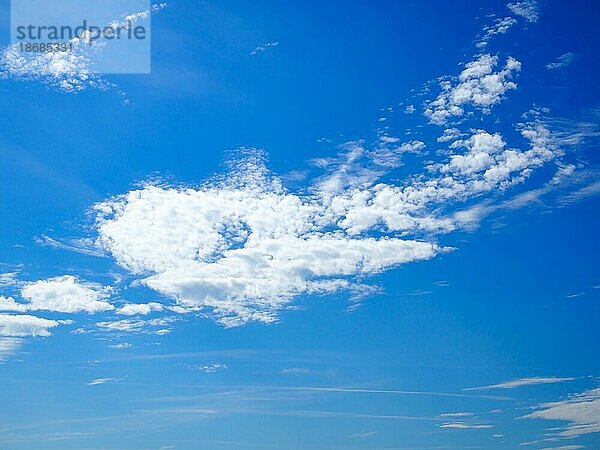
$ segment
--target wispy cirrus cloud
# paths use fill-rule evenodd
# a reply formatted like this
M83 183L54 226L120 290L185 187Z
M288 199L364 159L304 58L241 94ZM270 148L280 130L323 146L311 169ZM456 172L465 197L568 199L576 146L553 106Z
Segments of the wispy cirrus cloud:
M249 54L251 56L255 56L266 51L270 48L276 47L280 44L279 43L278 41L271 41L264 44L258 46L253 49Z
M440 417L449 418L468 417L475 415L473 414L475 413L467 412L458 412L454 413L446 413L440 414Z
M530 377L526 378L523 378L512 380L497 384L479 387L467 388L464 390L469 391L477 390L500 389L512 389L527 386L544 384L548 384L559 383L576 380L576 378L570 377Z
M122 380L122 378L114 378L109 377L105 378L100 378L94 379L87 383L88 386L93 386L102 385L104 384L118 382Z
M365 438L373 436L377 434L377 432L373 431L371 431L369 432L356 433L346 436L349 438L355 439L358 438Z
M571 438L592 433L596 433L600 432L600 388L593 388L571 396L564 400L540 404L535 407L536 411L522 417L528 419L539 419L568 422L566 425L556 429L549 435L560 438Z
M493 428L493 425L487 424L476 423L454 422L447 422L439 425L440 428L469 430L470 429L484 429Z
M19 271L13 271L11 272L0 273L0 289L7 288L18 287L22 285L22 281L19 280Z
M0 337L0 362L2 362L17 352L23 344L23 339L19 338L11 337Z
M41 235L41 236L34 238L35 243L39 245L51 247L97 257L101 257L106 256L88 240L82 239L58 240L46 235Z
M473 394L450 392L420 391L412 390L390 389L358 388L332 387L318 386L299 386L293 387L282 388L287 390L320 393L358 394L389 396L421 396L444 397L469 398L484 398L504 401L509 399L505 397L492 396Z
M586 448L585 446L575 444L577 445L567 445L555 447L556 446L550 447L545 447L540 450L577 450L581 449Z
M550 70L553 70L563 68L571 64L575 58L575 54L571 52L569 52L560 56L553 62L546 64L546 68Z
M590 183L578 189L568 193L562 196L559 200L560 204L566 205L600 194L600 180L592 180Z

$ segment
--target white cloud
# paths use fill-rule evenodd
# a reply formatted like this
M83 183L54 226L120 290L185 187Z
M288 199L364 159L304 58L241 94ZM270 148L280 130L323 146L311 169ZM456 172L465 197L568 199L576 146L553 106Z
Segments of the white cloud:
M459 429L484 429L493 428L493 426L488 424L480 424L460 422L450 422L439 425L440 428Z
M573 396L561 401L541 404L536 407L537 410L523 417L529 419L542 419L569 422L566 426L556 429L555 436L563 438L570 438L591 433L595 433L600 432L600 388L594 388Z
M404 113L407 114L413 114L416 110L415 106L413 104L409 104L411 105L406 106L404 110Z
M195 366L195 368L205 373L214 373L220 370L223 370L228 368L228 366L224 364L220 363L212 363L210 364Z
M167 3L163 2L150 5L150 9L130 14L124 15L123 20L117 21L113 21L110 25L114 28L119 28L124 29L129 26L129 22L134 22L147 19L150 15L168 7Z
M312 373L310 369L306 367L292 367L288 368L285 368L281 369L278 373L286 375L294 375L307 374Z
M174 267L150 277L144 280L149 287L174 298L183 306L209 306L219 316L221 323L229 326L241 324L254 320L269 322L275 320L276 311L286 306L295 295L320 291L334 291L346 286L341 279L328 280L329 278L374 273L398 264L433 257L439 250L433 244L397 239L352 239L339 236L316 236L303 237L285 236L252 240L240 249L227 250L217 262L192 261L185 265ZM332 281L329 285L318 281Z
M358 279L404 263L428 259L445 250L434 243L401 238L399 234L431 233L438 234L469 226L483 215L467 212L443 215L443 209L487 193L506 189L527 179L534 170L561 156L562 151L541 119L537 118L518 127L528 148L522 150L509 146L499 133L475 130L467 137L457 129L448 129L443 135L457 139L449 146L447 160L426 166L426 171L408 178L400 185L377 183L378 178L392 169L382 165L372 168L383 145L397 149L396 154L423 151L425 144L417 140L403 143L394 136L380 136L371 150L359 141L346 144L340 157L314 161L326 174L314 181L307 191L296 194L283 189L280 179L269 173L261 153L250 152L245 159L233 163L228 174L205 183L201 188L171 187L151 184L96 205L98 238L97 245L114 257L119 265L140 277L141 283L174 300L175 306L166 306L177 313L192 309L212 315L225 326L237 326L251 321L274 322L280 310L288 308L296 296L303 294L322 294L342 290L356 290ZM126 305L117 312L127 314L153 311L150 305ZM478 69L472 65L463 77L469 80Z
M402 158L406 153L420 154L425 150L426 146L424 142L419 140L415 140L401 143L401 138L383 135L379 137L379 142L376 148L371 151L364 150L364 157L370 159L373 165L381 167L394 168L402 165ZM369 171L363 171L363 175L369 176L376 172L373 170Z
M552 70L562 68L567 66L572 63L575 57L574 53L569 52L560 56L553 62L546 65L546 69Z
M444 130L443 135L437 138L437 142L443 143L446 142L455 140L463 136L463 133L457 128L449 128Z
M0 362L2 362L15 353L23 344L23 340L19 338L9 337L0 337Z
M88 330L80 327L80 328L75 329L70 332L71 334L78 335L87 334L91 333L91 330Z
M271 41L256 47L249 53L252 57L260 53L264 52L269 48L273 47L277 47L279 45L279 41Z
M462 175L466 175L488 169L498 164L496 155L501 154L504 149L506 144L499 133L492 134L479 130L468 139L456 141L452 144L451 148L458 148L463 147L469 150L464 154L456 154L451 156L449 163L441 166L439 170L443 173L452 173Z
M132 344L128 343L118 343L120 344L115 344L109 345L110 348L119 349L127 349L132 347Z
M68 275L26 283L21 291L21 297L28 303L18 303L12 298L0 298L0 310L23 311L30 311L43 310L68 313L85 312L89 314L115 309L107 300L110 293L109 288L93 283L79 281L76 277Z
M17 276L19 272L14 271L16 272L12 272L0 273L0 288L18 286L21 284L17 277Z
M475 415L473 414L475 413L467 412L458 412L454 413L444 413L439 415L442 417L447 417L445 418L454 417L467 417Z
M12 44L5 48L0 50L0 78L8 78L27 81L38 81L64 92L74 93L90 88L105 90L115 85L104 80L94 69L94 61L101 57L106 42L99 43L91 40L86 36L84 31L81 36L74 37L69 41L70 47L67 51L41 52L21 52L18 44ZM127 15L121 20L116 20L107 25L114 29L124 28L137 21L146 19L151 13L157 12L166 7L166 3L152 5L151 9Z
M507 4L507 8L514 14L521 17L525 18L528 22L538 22L539 16L536 0L526 0L519 2L515 2Z
M105 89L111 86L97 74L92 71L88 45L81 45L80 39L73 39L73 49L69 51L51 52L43 53L23 52L19 50L18 44L13 44L0 52L0 77L10 78L33 81L39 81L65 92L77 92L89 87Z
M497 389L510 389L525 386L537 385L542 384L548 384L566 382L575 380L575 378L569 377L527 377L529 378L524 378L512 380L498 384L480 387L472 388L468 388L464 390L474 390Z
M513 76L521 70L521 62L509 57L501 70L494 71L498 63L498 57L489 54L485 54L466 64L464 70L460 73L457 84L447 80L441 83L442 91L435 100L426 103L424 115L433 123L440 125L446 123L454 117L462 116L465 112L465 107L470 106L485 113L489 112L491 107L501 101L507 91L516 89L517 85L512 80Z
M468 152L450 154L448 162L429 165L430 177L416 176L403 187L380 183L368 188L356 188L331 199L330 210L343 217L338 224L350 233L359 233L382 224L391 231L413 232L417 230L441 233L468 226L481 218L483 212L472 209L456 213L450 217L435 216L431 211L436 206L446 206L497 190L504 190L527 179L535 169L561 156L562 152L549 131L540 121L520 125L522 137L530 144L526 151L507 147L499 133L491 134L482 130L475 130L469 139L455 141L449 149L455 151L460 148L466 148Z
M591 183L564 196L560 200L560 204L567 205L574 202L583 200L591 196L599 195L600 191L600 181L592 181Z
M395 167L401 166L404 153L425 154L426 146L420 139L403 143L401 138L382 133L371 146L363 141L347 142L339 158L321 158L312 162L326 173L298 194L284 189L280 179L270 174L263 159L255 154L235 164L228 174L193 188L149 184L96 205L98 239L93 247L89 241L75 242L75 247L98 254L99 249L112 255L119 265L138 277L140 282L174 301L170 306L154 303L122 305L116 312L123 315L147 314L165 309L180 313L193 311L211 315L228 327L254 321L273 322L280 311L290 307L295 297L304 294L323 294L340 290L359 291L364 287L360 279L404 263L428 259L446 250L432 241L435 235L470 226L495 205L456 211L455 204L508 188L527 179L534 170L562 154L548 128L538 117L518 128L529 145L524 150L510 146L499 132L472 129L468 134L456 128L447 128L437 142L454 142L439 152L446 160L426 163L425 169L394 184L378 181ZM520 69L520 63L509 57L503 67L498 67L498 57L483 53L467 64L456 79L442 83L443 90L433 101L426 103L425 114L433 124L442 124L470 113L487 112L517 85L511 80ZM97 312L115 309L108 301L108 289L67 276L28 284L21 291L26 304L10 298L0 298L0 308L17 311L43 309L66 312ZM105 331L169 333L168 323L129 319L97 322L97 327ZM487 37L506 32L515 22L507 16L484 30ZM65 248L65 244L44 236L41 243ZM426 235L428 242L407 238ZM524 1L510 10L525 10ZM277 46L273 41L260 48ZM81 291L69 293L66 287Z
M426 147L425 143L421 141L417 140L412 140L414 141L407 142L402 144L398 149L402 152L408 152L417 153L425 149Z
M117 382L122 380L118 378L98 378L93 380L88 383L89 386L93 386L105 384L111 382Z
M104 321L96 323L96 326L103 331L116 332L143 333L162 335L170 333L169 325L176 319L170 318L156 318L158 319L144 320L133 320L127 319L116 321Z
M449 163L438 166L440 173L450 173L456 176L468 176L476 179L484 187L488 185L502 185L507 183L510 178L516 176L527 177L530 171L561 155L559 150L551 146L549 131L541 124L526 125L521 131L522 135L531 142L531 148L524 151L513 149L506 149L506 144L499 133L491 134L482 130L477 130L469 139L456 141L452 144L450 148L466 148L467 152L463 154L455 154L451 156Z
M160 304L155 302L151 302L146 304L127 304L123 306L116 310L117 315L118 314L131 316L132 315L146 315L156 311L162 311L164 307Z
M93 242L91 242L87 239L73 239L65 241L54 239L46 235L42 235L34 239L36 244L46 246L52 247L96 257L106 256L93 246Z
M383 135L379 138L381 142L386 143L394 144L400 141L400 138L387 136L388 135Z
M153 273L142 280L146 285L176 301L180 307L208 307L225 326L239 325L254 320L269 322L276 320L277 311L288 306L293 297L303 293L322 293L348 288L349 284L345 278L371 274L402 263L431 258L442 249L434 244L394 238L350 237L342 229L325 231L337 220L317 198L294 195L282 189L277 179L270 177L262 161L251 160L228 177L228 181L210 184L198 189L180 189L149 186L97 205L98 217L99 244L114 255L119 264L137 274Z
M63 321L50 320L29 315L16 315L0 314L0 336L18 337L31 336L51 336L49 329L58 326Z
M376 435L378 433L374 431L371 431L369 432L356 433L346 436L349 438L364 438Z
M501 34L506 34L512 26L518 22L514 18L508 17L500 19L496 19L493 25L487 26L483 29L484 33L481 39L476 44L478 48L484 48L488 43L489 39L496 35Z
M564 445L566 446L552 447L545 447L540 450L577 450L585 448L585 446L581 445Z
M508 31L516 22L515 20L509 17L506 17L502 19L497 19L494 25L485 29L487 38L496 34L504 34L508 32Z

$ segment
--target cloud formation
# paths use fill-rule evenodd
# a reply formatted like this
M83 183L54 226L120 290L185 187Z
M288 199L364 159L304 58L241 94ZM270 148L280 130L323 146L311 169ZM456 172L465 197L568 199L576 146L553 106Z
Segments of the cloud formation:
M585 448L585 446L581 445L564 445L566 446L552 447L545 447L540 450L577 450Z
M73 38L72 43L72 50L55 52L38 53L30 52L20 52L18 44L14 44L0 51L0 77L31 81L38 81L64 92L77 92L87 88L107 89L111 85L92 70L91 48L79 39Z
M199 188L147 183L141 187L95 205L98 249L114 258L117 264L139 278L142 284L170 299L172 304L125 305L116 312L127 315L146 314L165 308L176 312L199 311L230 327L254 321L275 322L280 311L289 308L295 298L304 294L323 294L344 290L360 295L367 291L360 279L402 264L431 258L448 249L437 244L433 236L472 226L482 215L473 209L457 210L456 206L489 193L502 191L527 180L535 170L561 157L564 152L539 112L534 112L516 127L522 138L520 145L509 145L501 133L479 129L446 128L437 141L446 147L437 161L427 161L423 169L397 183L382 182L383 177L402 165L407 155L423 156L428 150L424 141L414 139L408 142L383 131L374 143L354 141L341 145L339 156L313 159L311 164L323 172L297 193L285 189L282 180L270 172L263 152L247 149L242 157L231 162L227 173L204 182ZM425 106L425 116L436 126L477 112L485 114L517 86L512 79L522 65L510 56L499 69L497 56L482 54L466 64L457 78L442 83L442 92ZM506 18L486 30L490 35L505 32L515 19Z
M96 325L100 330L109 332L140 333L163 335L171 332L170 325L174 320L174 319L168 317L145 320L131 320L129 319L113 321L104 321L96 323Z
M110 348L122 350L124 349L128 349L132 347L132 344L128 343L118 343L120 344L115 344L109 345Z
M538 168L560 157L562 151L541 119L536 119L517 125L527 148L510 147L499 133L473 129L467 134L451 128L443 134L454 139L448 146L448 155L438 163L428 163L425 173L417 174L396 185L379 181L380 177L401 164L403 154L423 151L426 145L420 141L401 142L397 137L384 136L371 148L358 141L346 144L338 157L313 162L326 173L313 180L306 191L294 193L284 188L280 178L269 172L263 152L248 150L242 159L232 162L228 173L205 182L201 187L175 187L162 184L150 184L95 205L97 244L101 250L113 256L119 265L141 279L141 283L172 300L168 308L176 312L195 310L211 315L225 326L237 326L251 321L274 322L279 312L289 307L294 298L302 294L323 294L341 290L364 292L360 279L404 263L429 259L447 249L429 240L408 239L408 235L445 233L471 225L473 214L460 211L444 215L443 210L487 193L506 189L524 181ZM125 305L116 312L127 315L145 314L165 308L157 303ZM389 165L378 163L383 152L390 152L399 159L388 158Z
M545 447L540 450L578 450L581 448L586 448L584 447L586 446L574 444L576 445L562 445L559 447Z
M195 367L200 371L208 374L218 372L216 371L227 369L228 367L227 365L220 363L212 363L210 364L200 365Z
M569 52L560 56L553 62L546 65L546 69L552 70L559 69L567 66L570 65L575 58L575 54L571 52Z
M88 383L88 386L95 386L104 384L112 382L116 382L121 381L121 380L122 379L106 377L108 378L98 378L93 380Z
M51 334L49 330L61 324L61 321L50 320L29 315L16 315L0 314L0 336L16 337L33 336L50 336ZM5 349L9 345L5 343ZM12 341L13 345L16 341Z
M5 361L8 357L12 355L20 348L24 341L20 338L8 337L0 337L0 362Z
M31 282L19 282L20 296L0 297L0 310L20 312L42 310L67 313L99 313L109 311L132 318L117 321L114 317L97 319L96 331L164 334L170 332L171 317L143 320L138 317L158 313L181 314L191 312L214 318L227 328L255 321L267 323L277 321L281 311L291 308L296 297L345 291L358 298L376 290L364 280L373 275L408 262L424 261L450 249L438 243L441 236L452 231L473 228L486 215L499 208L517 208L553 188L553 181L525 196L498 203L493 196L527 180L538 169L552 162L557 163L556 179L571 176L576 167L562 162L564 142L581 140L573 135L559 135L540 108L529 112L516 127L519 137L477 121L478 128L464 126L468 119L482 119L517 86L513 80L522 67L519 61L486 53L471 58L457 76L444 78L440 94L425 102L424 116L434 125L448 125L433 145L419 139L400 138L390 132L387 125L380 129L374 142L356 140L341 145L337 156L311 159L312 168L320 173L295 192L284 187L284 180L270 172L263 151L243 150L242 156L230 162L228 171L199 185L185 186L154 182L98 203L93 209L95 235L65 242L42 235L38 243L95 256L108 255L134 279L133 284L147 286L162 296L160 300L146 303L111 302L119 291L69 275ZM509 31L516 19L504 16L483 29L484 40ZM404 159L429 157L413 171L398 179L393 171L404 166ZM526 11L528 2L508 5L511 11ZM6 281L14 284L14 275L6 275ZM132 18L143 19L147 13Z
M480 424L460 422L447 422L439 425L440 428L457 429L484 429L493 428L493 426L488 424Z
M118 314L130 316L135 315L146 315L152 312L157 312L163 310L163 306L159 303L153 302L143 304L127 304L117 309L116 313Z
M483 29L483 35L477 43L476 46L479 48L483 48L488 45L489 39L496 35L502 34L506 34L510 29L513 26L517 23L516 19L510 17L506 17L501 19L497 19L492 25L486 26Z
M560 421L565 421L569 424L561 428L553 434L562 438L570 438L587 434L600 432L600 388L594 388L575 395L561 401L541 404L536 407L537 410L523 417L529 419L540 419Z
M468 62L456 81L442 81L441 86L442 91L436 99L426 104L424 114L434 124L443 125L453 118L463 116L467 107L473 108L488 114L491 107L501 101L507 91L516 89L517 85L512 79L521 69L521 63L512 57L507 59L502 69L496 70L498 63L498 57L487 54L483 54L476 59Z
M572 381L576 378L568 377L531 377L525 378L517 379L497 384L487 386L472 388L468 388L464 390L476 390L499 389L511 389L520 387L525 386L537 385L542 384L549 384L560 383L568 381Z
M257 54L265 52L268 49L273 47L277 47L280 43L277 41L271 41L256 47L248 54L251 56L256 56Z
M19 44L12 44L0 50L0 78L39 82L63 92L75 93L91 88L105 90L115 86L107 81L94 69L94 62L102 57L103 48L108 42L99 43L89 39L90 32L86 29L80 36L76 36L69 40L70 47L65 51L39 52L26 52L20 51ZM137 21L146 19L151 14L166 8L166 3L152 4L151 9L126 15L120 20L115 20L106 25L114 30L126 28Z
M525 19L529 22L537 22L539 18L538 6L536 0L524 0L526 1L515 2L507 4L507 7L512 13Z
M371 274L402 263L431 258L442 250L435 244L389 237L351 236L335 225L338 219L314 196L303 197L285 191L277 178L269 175L261 155L253 155L242 164L243 170L230 173L226 180L198 188L168 188L151 185L96 205L98 216L99 245L114 256L120 265L136 274L151 274L142 278L145 285L175 300L180 308L206 308L211 309L223 325L232 326L252 321L273 322L278 311L286 307L294 296L304 293L322 293L351 288L353 283L346 278Z
M95 283L83 282L74 276L65 275L58 277L26 283L21 290L21 297L28 303L18 303L12 298L0 297L0 310L9 311L31 311L42 310L69 313L85 312L90 314L115 309L107 300L110 294L110 289Z

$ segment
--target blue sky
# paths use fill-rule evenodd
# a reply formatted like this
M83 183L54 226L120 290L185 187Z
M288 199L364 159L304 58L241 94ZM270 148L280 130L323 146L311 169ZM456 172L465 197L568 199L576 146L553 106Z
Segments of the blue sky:
M10 3L2 1L0 72L0 185L3 213L0 230L0 447L14 449L441 449L594 449L600 446L600 392L598 231L600 73L596 2L523 1L519 2L289 2L169 2L152 8L152 74L96 74L80 56L20 60L10 49Z

